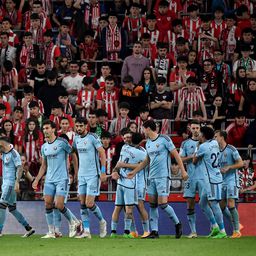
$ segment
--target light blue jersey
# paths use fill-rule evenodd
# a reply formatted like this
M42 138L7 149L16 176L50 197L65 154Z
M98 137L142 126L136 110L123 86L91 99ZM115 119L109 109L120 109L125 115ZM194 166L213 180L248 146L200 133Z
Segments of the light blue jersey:
M238 151L237 150L234 146L227 144L225 148L224 149L220 151L219 158L219 163L221 168L228 165L232 165L234 164L241 158ZM239 178L238 171L237 169L233 169L231 170L230 170L224 174L223 175L223 184L228 185L226 184L236 185L238 188L239 186Z
M174 150L176 148L175 147L171 139L167 136L163 135L159 135L155 140L152 140L148 139L146 145L146 149L148 156L150 160L149 169L149 179L156 178L170 177L170 171L171 161L170 152Z
M79 163L78 177L82 177L91 178L99 175L100 173L100 164L98 150L102 146L101 142L99 138L96 134L92 133L87 133L86 135L82 137L80 136L76 136L73 143L73 148L78 151Z
M46 182L57 182L65 180L68 180L67 157L71 152L71 147L67 141L67 140L61 138L57 138L51 143L47 143L49 142L44 143L41 149L42 157L47 161L47 165Z
M197 145L198 145L198 140L194 140L191 138L189 139L188 139L181 144L180 152L179 153L181 157L185 157L193 155L195 153ZM192 159L186 162L186 167L188 175L190 180L193 180L204 179L204 173L197 168L196 169L196 165L193 164Z
M13 147L9 152L5 153L2 153L2 158L3 176L3 184L6 184L10 186L14 186L15 184L17 169L18 166L21 166L21 159L19 154Z
M216 140L208 140L200 145L196 154L197 157L202 158L202 162L204 163L208 176L210 184L217 184L222 183L223 179L221 174L220 169L218 158L220 153L219 148L219 146Z
M147 155L146 150L140 147L137 147L139 148L126 144L122 147L119 160L120 161L131 164L136 164L141 162L144 161ZM128 188L135 188L136 186L136 176L132 179L127 179L127 174L133 170L129 168L121 168L120 171L120 179L118 179L117 183L121 186Z

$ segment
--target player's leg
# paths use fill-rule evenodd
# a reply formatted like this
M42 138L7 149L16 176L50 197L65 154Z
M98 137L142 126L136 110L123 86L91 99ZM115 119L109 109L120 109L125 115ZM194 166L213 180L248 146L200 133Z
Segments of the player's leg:
M126 238L135 238L130 234L131 228L131 227L133 216L133 205L126 205L125 208L125 218L124 223L125 221L124 229L124 233L123 237Z
M177 216L173 208L173 207L168 204L168 198L170 191L170 182L169 178L162 178L156 180L156 185L158 197L158 204L161 209L166 212L169 217L173 222L175 225L176 232L176 236L175 236L177 239L181 237L182 233L182 225Z
M233 226L233 222L231 214L227 206L227 187L226 185L222 185L222 194L221 196L222 200L220 202L220 206L224 217L225 216L228 220Z
M140 214L142 222L143 232L144 232L142 236L142 238L146 237L150 234L149 225L149 221L148 214L145 208L144 204L144 200L142 200L142 198L139 194L139 198L137 208Z
M98 218L100 226L100 237L103 238L107 235L107 223L103 216L101 209L98 206L95 202L95 197L99 195L100 193L100 181L98 177L97 176L93 178L87 180L87 186L86 203L86 207Z
M236 201L234 200L238 199L238 189L235 184L230 184L228 187L228 200L227 205L228 203L228 208L232 217L233 223L233 231L232 238L240 238L241 236L240 230L239 215L236 206Z
M115 238L116 236L117 238L116 232L119 219L120 213L124 206L124 196L122 187L119 185L117 185L116 191L115 206L114 210L112 214L111 227L111 237Z
M196 226L195 204L196 185L196 182L192 180L187 180L184 185L184 193L183 197L186 198L187 204L187 217L188 221L191 231L190 236L189 234L188 238L195 238L197 237Z
M54 220L53 223L54 221L54 226L55 234L56 238L62 237L62 235L60 231L61 223L61 212L55 207L55 203L54 202L53 215Z
M6 217L6 209L8 206L8 201L10 196L11 190L10 186L4 185L3 183L2 188L2 194L0 200L0 236L2 236L2 231L5 223Z

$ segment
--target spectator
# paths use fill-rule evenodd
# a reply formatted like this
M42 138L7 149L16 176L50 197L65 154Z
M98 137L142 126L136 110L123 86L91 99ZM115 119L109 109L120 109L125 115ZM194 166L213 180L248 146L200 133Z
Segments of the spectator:
M105 82L105 88L102 88L98 90L96 98L97 102L97 109L101 109L105 110L108 115L108 119L111 120L112 120L116 117L118 117L119 111L118 106L119 92L115 86L115 82L114 78L110 75L106 77Z
M101 66L101 72L100 70L101 74L100 77L97 79L95 84L94 87L97 90L105 87L105 78L109 76L110 74L111 76L111 71L110 64L107 62L103 62Z
M11 29L12 25L11 23L11 19L7 17L4 17L2 21L2 30L3 32L7 32L9 35L9 42L8 42L10 46L16 47L17 46L19 42L19 38L18 37Z
M44 44L43 45L43 50L42 54L46 67L47 70L51 70L55 67L56 69L56 63L57 59L61 56L61 52L59 46L55 45L53 41L53 34L51 30L47 30L43 35Z
M8 120L11 114L11 106L9 102L7 102L2 92L0 90L0 104L3 104L5 106L5 110L3 115L1 115L2 117L5 116Z
M77 52L77 45L76 41L73 36L70 35L69 30L69 25L66 21L62 21L60 26L58 35L57 36L55 44L57 47L59 47L60 51L62 57L66 57L68 60L69 61L73 60ZM57 51L58 48L57 48L56 47L55 58L58 58Z
M16 29L21 29L22 21L22 13L18 10L16 10L16 2L13 0L6 0L5 3L5 9L4 7L2 15L3 17L7 17L10 19L12 27Z
M131 121L131 122L128 123L127 127L132 133L136 133L138 128L136 122Z
M144 122L152 118L149 115L149 109L147 107L143 107L141 108L140 108L139 112L139 116L136 117L135 122L137 126L137 130L136 132L143 134L144 128L143 126Z
M18 135L22 136L24 132L25 128L25 123L23 117L23 111L22 107L18 106L16 106L13 111L12 116L13 127L14 133L15 136L19 136Z
M234 62L233 69L233 73L234 77L236 76L236 72L237 68L241 66L245 68L247 77L250 78L255 78L256 76L256 61L250 57L250 46L246 45L242 45L244 46L241 46L241 50L242 58L239 59Z
M181 170L180 170L178 165L176 161L174 161L173 163L172 161L171 170L171 176L172 178L171 183L170 187L171 185L171 191L182 191L182 189L184 185L182 179Z
M38 60L36 63L36 68L32 70L32 71L29 78L29 85L34 88L35 97L36 96L37 96L40 89L40 88L44 86L46 82L47 73L46 68L46 66L43 60Z
M37 101L39 105L41 114L42 113L44 113L44 106L41 100L36 97L35 97L33 88L30 86L26 86L28 87L24 87L24 97L20 100L18 101L17 105L22 107L24 112L24 118L25 120L30 117L29 104L32 101Z
M198 62L197 59L197 52L194 50L190 50L188 53L188 64L187 68L190 72L191 70L195 75L198 80L201 75L202 69L202 68Z
M29 68L29 66L31 59L39 59L40 57L40 50L38 45L37 44L33 44L32 37L32 33L30 32L25 32L23 36L23 41L17 48L17 59L18 57L17 66L19 68Z
M93 87L93 82L92 78L86 77L84 77L82 81L83 85L83 87L78 93L76 104L76 108L78 111L80 116L86 118L88 118L90 111L95 109L96 105L96 96L97 92L96 91Z
M32 43L39 46L40 51L42 51L43 47L44 39L43 37L45 30L42 26L39 15L36 13L32 13L30 17L31 23L30 27L27 30L32 33Z
M96 115L97 117L98 123L102 128L103 130L107 131L109 127L108 116L107 112L105 110L101 109L97 109L96 111Z
M0 35L0 66L2 67L4 62L7 60L11 61L15 67L16 63L16 48L13 47L9 45L9 34L6 32L1 32Z
M146 21L144 17L140 15L140 6L136 3L132 2L129 7L129 12L131 13L127 16L125 18L123 22L123 27L126 32L128 36L128 44L134 44L139 38L139 34L142 27L146 25Z
M58 130L58 136L65 134L67 136L66 138L71 146L73 145L73 142L76 135L76 133L71 129L69 119L65 117L63 117L60 122L60 130Z
M79 67L77 61L71 61L69 67L70 71L70 75L66 76L62 81L62 85L67 91L69 95L69 100L72 105L75 105L77 99L77 95L80 90L81 90L82 86L82 81L84 77L78 73Z
M256 118L256 80L249 80L248 83L248 88L246 89L241 97L239 107L239 111L244 111L242 112L246 113L246 117L249 118L253 119Z
M52 102L54 102L58 101L58 98L65 89L65 88L61 86L59 82L57 80L57 75L54 71L50 71L48 72L47 73L46 81L45 85L40 88L38 92L38 98L42 101L44 108L44 113L46 117L49 117L51 113L51 106Z
M156 92L151 95L150 100L150 114L153 118L158 120L165 119L171 119L171 109L173 101L173 97L172 93L166 90L167 83L165 78L160 76L157 80L156 87Z
M58 63L57 72L57 80L61 82L63 79L65 77L70 74L69 70L68 59L65 57L60 57L59 61L56 63Z
M177 114L175 120L178 121L183 120L187 120L193 118L193 114L195 111L199 111L203 113L203 117L202 120L205 121L207 120L207 115L205 105L204 103L206 99L205 98L204 94L201 87L197 85L197 80L193 77L189 77L186 83L186 87L183 87L181 91L181 100L179 104Z
M2 127L3 122L6 120L8 120L5 113L6 111L6 106L4 104L0 103L0 127Z
M10 104L12 110L14 109L17 104L17 101L13 95L12 95L10 87L7 85L3 85L1 88L1 90L2 94L6 97L6 101Z
M85 32L84 37L84 41L79 45L80 53L80 59L84 61L95 61L97 57L98 51L98 45L96 41L94 39L94 31L90 30L89 30Z
M109 60L117 60L119 61L125 57L125 53L126 39L125 34L123 29L118 27L117 21L118 21L116 13L111 12L108 17L108 19L109 25L102 30L102 34L103 58Z
M253 147L255 147L256 145L256 136L255 132L256 128L256 119L252 121L251 121L246 132L245 139L246 146Z
M245 138L246 132L248 128L248 124L246 122L245 115L243 112L239 111L238 110L235 116L235 121L230 124L226 129L226 131L228 135L227 139L227 143L232 145L236 147L244 147L245 145Z
M142 55L142 46L140 42L135 42L133 46L133 54L130 56L126 57L123 64L121 74L121 78L123 82L124 77L125 77L128 75L132 76L135 84L138 84L141 78L142 73L144 69L145 68L150 66L150 64L149 60Z
M58 97L58 101L62 104L64 113L73 117L74 117L76 113L77 112L73 111L73 107L71 103L69 101L68 95L67 91L63 88L60 92L59 96Z
M90 132L97 134L97 135L100 139L102 133L104 132L103 127L98 124L97 119L96 111L92 110L91 110L88 116L88 121L87 130Z
M13 63L9 60L5 60L5 61L3 64L2 68L1 81L1 85L6 85L6 84L10 86L12 92L16 92L18 88L18 74L17 70L13 65Z
M226 22L223 18L224 16L224 12L223 8L219 6L220 7L216 7L214 11L214 19L211 23L211 27L213 28L213 34L215 38L219 38L221 33L227 26Z
M119 105L119 116L111 121L111 124L109 128L109 133L110 131L111 135L119 135L121 130L124 128L126 128L130 120L128 116L129 111L130 107L129 103L125 102L121 102Z
M226 119L227 113L227 108L222 97L222 96L217 95L214 97L213 104L210 108L209 115L209 119L211 119L211 123L212 123L215 130L220 130L222 129L222 125Z
M144 88L140 85L135 85L132 77L128 75L129 76L124 77L123 81L123 85L120 91L119 98L119 102L125 102L129 103L130 106L129 111L129 117L133 120L138 116L140 107L144 106L147 102L146 101Z
M31 101L29 104L30 117L33 119L37 120L40 130L41 129L44 121L47 119L44 114L40 111L40 107L37 101Z
M150 62L151 64L153 60L156 55L157 51L157 49L155 45L150 43L150 35L149 33L145 33L141 36L142 50L142 55L150 60Z

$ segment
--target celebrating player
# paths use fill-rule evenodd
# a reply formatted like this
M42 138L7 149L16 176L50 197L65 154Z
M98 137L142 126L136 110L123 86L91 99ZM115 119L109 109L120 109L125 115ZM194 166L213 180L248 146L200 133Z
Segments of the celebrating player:
M182 161L172 141L168 136L160 135L156 133L156 123L152 120L148 120L143 124L145 136L148 138L146 145L147 156L143 162L131 172L127 174L127 177L132 178L136 175L136 173L143 169L149 164L148 186L147 190L150 206L150 222L152 230L150 234L147 238L158 238L158 206L165 211L175 224L176 230L176 238L180 238L182 234L182 225L175 213L173 208L168 204L168 200L170 185L170 178L171 154L175 158L181 170L183 179L187 179L188 177L183 165Z
M215 138L218 143L220 148L219 161L221 172L223 176L222 195L221 207L224 215L225 215L230 219L233 226L233 231L232 238L240 238L241 236L239 225L239 217L238 212L236 208L235 201L239 196L239 178L238 169L243 167L243 161L238 152L236 148L231 145L227 144L226 139L227 139L227 135L226 131L215 131Z
M55 238L54 221L53 209L55 201L55 207L65 216L69 223L69 237L73 237L76 235L77 229L80 223L75 220L70 210L66 208L64 203L67 192L68 186L68 173L67 162L68 154L71 154L72 149L68 142L64 139L56 137L55 133L56 131L56 124L49 120L45 120L43 124L43 131L45 138L47 142L43 144L41 149L42 157L42 163L39 172L32 185L33 189L37 189L38 183L47 170L44 188L44 198L46 210L46 218L49 230L49 232L41 238Z
M24 217L16 208L16 191L19 192L19 184L23 171L21 162L21 158L19 154L8 141L8 138L2 137L0 140L0 153L2 154L3 170L3 175L2 194L0 200L0 238L2 235L2 230L5 222L6 216L6 208L8 207L9 211L26 230L26 232L23 237L28 237L35 233L35 231L28 223Z
M100 194L100 181L106 181L106 160L105 151L97 135L91 133L86 130L86 119L82 118L78 118L75 123L77 132L79 136L76 136L73 143L73 149L77 151L79 160L78 179L78 191L80 199L81 207L81 217L83 222L84 228L84 232L76 238L91 238L90 232L89 219L89 214L88 209L99 219L100 227L100 237L103 238L107 235L107 224L100 209L95 202L95 197Z

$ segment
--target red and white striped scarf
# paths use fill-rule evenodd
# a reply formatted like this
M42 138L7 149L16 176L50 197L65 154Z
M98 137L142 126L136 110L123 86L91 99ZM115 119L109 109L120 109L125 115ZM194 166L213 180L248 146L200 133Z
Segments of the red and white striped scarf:
M112 170L112 159L115 153L115 148L111 146L109 147L106 149L105 148L106 160L106 173L107 175L111 174Z
M91 29L96 30L97 30L99 24L100 10L100 4L98 3L95 5L93 5L87 4L85 8L84 17L85 24L90 25L90 20L91 22Z
M73 110L72 106L70 102L69 102L65 105L64 106L64 113L69 115L72 116L73 116Z
M87 109L85 109L83 108L81 112L81 116L84 117L88 118L89 114L91 109L94 109L95 103L95 90L93 89L89 91L83 90L82 89L81 100L82 106L86 106L86 104L90 104L91 107Z
M175 52L175 50L176 42L177 38L182 37L184 38L185 30L182 29L182 30L181 34L177 34L171 31L169 31L167 32L169 45L169 52Z
M116 111L115 106L116 93L118 92L114 91L109 93L104 90L102 93L102 98L104 106L103 107L107 113L108 114L108 118L109 120L113 120L115 116Z
M184 27L186 28L189 35L189 42L192 43L196 36L196 32L200 26L201 24L201 20L198 16L196 20L190 19L192 18L185 19L184 23Z
M12 90L14 88L13 79L14 76L18 76L18 72L17 72L16 68L12 68L12 70L7 74L3 74L2 72L1 80L1 84L4 85L9 85Z
M151 39L150 43L156 45L159 39L159 31L155 29L155 30L152 31L147 28L148 27L143 27L142 32L140 37L145 33L147 33L151 35Z
M33 45L28 46L28 47L24 44L23 44L20 54L19 58L21 67L23 67L27 68L29 64L30 60L31 59L35 58L34 49Z
M43 30L42 28L36 29L31 28L30 31L32 34L32 40L33 44L37 44L37 45L41 46L43 42Z
M7 17L11 20L11 24L14 26L17 25L17 18L18 14L17 16L17 10L14 10L11 12L6 11L5 16L6 17Z
M56 46L51 40L50 44L46 45L44 45L44 49L43 53L44 59L46 65L46 69L51 70L54 66L55 61L54 58L54 53Z
M126 117L125 120L122 120L124 119L120 116L116 118L116 120L114 132L115 134L119 134L122 129L126 127L127 127L127 126L130 121L129 117ZM122 121L124 121L125 121L124 126L122 125Z
M121 30L119 29L117 25L113 28L109 25L106 32L107 34L106 47L109 61L110 60L117 60L118 58L118 54L121 50L122 44Z
M26 155L28 163L34 162L38 162L40 158L40 154L39 145L37 140L34 140L33 134L31 133L29 133L28 136L28 141L24 143Z
M170 125L169 124L169 119L162 119L162 121L161 132L159 133L164 134L168 134L169 132Z
M135 122L137 125L137 132L143 134L144 130L144 129L143 125L145 121L150 120L153 118L149 116L148 116L147 120L145 120L143 121L140 116L137 116L135 120Z

